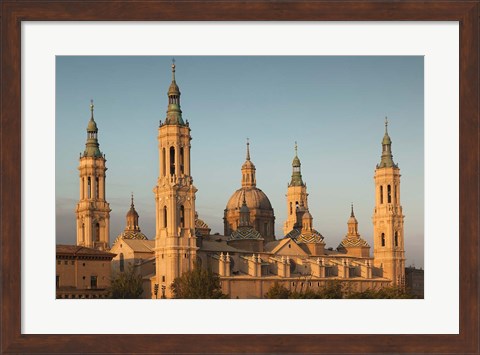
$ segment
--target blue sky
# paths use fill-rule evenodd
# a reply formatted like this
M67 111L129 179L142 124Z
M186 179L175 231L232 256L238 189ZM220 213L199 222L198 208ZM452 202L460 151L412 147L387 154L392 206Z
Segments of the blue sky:
M286 213L285 193L290 176L295 140L302 165L302 174L309 193L309 205L315 227L325 238L328 247L336 247L346 233L346 224L353 201L361 235L373 246L371 218L374 206L374 169L380 158L385 116L389 116L389 132L393 142L394 160L402 170L401 199L405 216L406 265L423 266L424 252L424 80L423 57L415 56L376 57L294 56L176 56L176 79L182 93L181 102L184 118L189 120L192 133L191 165L194 183L198 189L196 207L200 217L216 232L223 233L223 211L230 196L240 185L240 168L245 159L246 137L250 139L251 157L257 168L257 186L267 194L275 211L277 239L281 237ZM154 239L154 196L152 191L158 176L157 130L159 120L164 120L167 107L167 92L171 79L171 57L151 56L58 56L56 62L56 208L57 243L75 244L75 206L79 198L78 158L85 145L90 99L95 101L95 117L99 130L100 149L107 157L107 199L111 207L111 242L124 229L131 191L135 196L135 205L140 217L140 226L149 239Z

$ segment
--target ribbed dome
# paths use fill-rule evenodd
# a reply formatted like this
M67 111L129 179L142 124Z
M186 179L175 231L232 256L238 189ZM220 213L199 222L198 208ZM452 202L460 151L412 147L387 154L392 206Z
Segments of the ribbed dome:
M132 216L137 217L139 216L135 209L134 210L133 205L130 210L127 212L126 217L128 217Z
M300 158L299 160L298 156L295 156L293 160L292 165L294 167L300 167L301 163L300 162Z
M350 224L354 223L358 223L358 222L354 216L351 216L348 221L347 223Z
M382 143L384 145L390 145L392 143L390 138L388 134L386 132L383 138Z
M179 88L176 82L174 81L173 80L169 88L168 93L169 94L179 94L180 92Z
M247 206L250 210L255 209L272 209L271 203L268 198L263 191L257 188L253 187L251 188L243 188L236 190L229 200L226 207L227 210L232 210L241 208L243 201L243 195L245 191L245 198Z
M90 119L90 120L87 126L87 131L90 132L97 132L98 130L96 123L93 119Z
M255 169L255 166L251 160L246 160L242 166L242 169L248 168Z

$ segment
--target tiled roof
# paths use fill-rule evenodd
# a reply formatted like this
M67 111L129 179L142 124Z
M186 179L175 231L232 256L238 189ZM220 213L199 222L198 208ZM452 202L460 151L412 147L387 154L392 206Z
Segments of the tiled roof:
M81 246L73 245L56 245L56 255L77 256L86 256L109 257L113 258L116 254L100 250Z
M338 248L339 250L348 247L370 247L368 243L362 238L358 237L355 237L351 238L345 237L339 245Z
M124 239L124 240L128 239L141 240L148 240L148 238L140 231L124 231L116 238L113 244L114 244L120 239Z
M242 253L243 252L247 253L248 251L243 250L235 248L229 245L225 242L223 241L219 242L215 241L203 241L202 244L202 248L201 246L200 251L222 252L238 252Z
M319 232L313 229L310 231L304 232L300 229L298 228L294 228L293 230L288 233L285 237L286 238L290 238L294 240L297 244L300 243L319 243L323 242L324 238L323 237Z
M130 239L123 239L123 242L127 245L135 252L154 252L155 242L155 240L150 240Z
M233 231L229 239L230 240L237 240L248 239L263 240L263 239L260 233L252 227L239 227L237 230Z

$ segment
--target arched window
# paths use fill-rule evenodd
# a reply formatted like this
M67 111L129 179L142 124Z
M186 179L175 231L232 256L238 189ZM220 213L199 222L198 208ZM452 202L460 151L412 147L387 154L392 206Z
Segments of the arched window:
M383 204L383 186L380 186L380 204Z
M398 202L397 189L397 185L394 185L394 199L395 199L394 203L397 203Z
M164 206L163 210L164 224L163 222L165 229L167 226L167 208L168 207Z
M88 195L87 196L89 200L91 197L91 177L88 177L87 182L88 187L87 192Z
M290 214L294 213L293 212L293 205L291 201L290 203Z
M184 174L184 149L182 146L180 149L180 173L183 174Z
M387 188L387 199L388 203L391 203L391 185L388 185Z
M180 207L180 227L183 228L185 227L185 214L184 207L182 204Z
M385 245L385 235L383 232L381 235L381 246L384 247Z
M176 148L172 147L170 149L170 175L175 175L175 149Z
M124 257L123 253L120 253L120 261L119 265L120 269L120 272L124 272Z
M398 247L398 233L396 230L394 236L395 247Z
M162 150L162 175L165 176L166 174L166 150L164 147Z
M85 225L86 224L82 223L81 230L81 241L84 241L85 237Z
M99 179L97 176L96 178L95 191L95 195L98 200L99 197Z
M96 223L95 228L95 241L100 241L100 227L99 223Z

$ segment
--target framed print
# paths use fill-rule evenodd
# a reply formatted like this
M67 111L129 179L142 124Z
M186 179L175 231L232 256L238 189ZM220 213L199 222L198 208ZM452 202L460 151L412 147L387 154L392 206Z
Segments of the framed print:
M479 2L302 2L158 2L8 1L2 2L1 137L2 353L284 353L420 353L477 353L479 349L478 241L479 65L478 58ZM211 141L227 154L229 141L237 140L233 115L223 118L226 131L217 131L201 107L213 105L216 116L229 105L238 109L244 106L238 95L215 95L215 87L229 85L223 80L236 70L227 64L239 57L247 69L231 76L233 89L259 96L252 86L276 89L274 84L281 67L285 82L296 82L309 94L308 68L329 65L324 58L336 64L351 59L342 75L356 75L345 70L365 60L363 83L345 101L365 96L376 72L389 60L413 58L421 69L410 74L420 85L400 107L407 113L417 98L424 122L415 121L423 138L416 142L413 128L404 127L412 149L419 158L424 188L415 193L425 199L425 298L409 300L253 300L250 290L229 281L229 292L250 299L212 300L155 300L171 294L162 287L161 275L152 276L147 287L151 299L137 300L101 299L98 289L105 275L88 275L82 279L88 298L60 288L64 275L53 284L55 269L79 265L81 259L71 259L68 247L57 248L55 264L53 252L59 230L58 199L62 175L54 175L64 152L75 181L75 195L66 206L71 216L77 203L77 246L92 239L98 251L83 258L103 264L108 260L108 225L103 214L87 229L88 213L82 216L82 201L95 196L104 202L105 187L115 203L115 192L98 177L83 176L88 158L104 159L111 154L114 167L116 151L98 151L106 132L117 129L96 118L105 109L100 102L87 103L89 119L86 151L69 159L69 138L58 140L58 134L67 134L70 123L86 128L83 116L76 120L67 106L76 105L70 98L82 99L84 82L95 82L99 92L110 93L112 107L121 100L133 118L120 124L122 115L118 113L116 126L135 134L142 126L140 106L149 94L162 110L162 92L169 85L167 119L158 111L152 138L159 132L159 150L170 119L179 122L201 140L202 129L218 136ZM300 273L300 265L322 279L323 262L330 266L340 260L333 273L367 275L370 265L362 259L335 257L337 251L313 251L290 235L293 244L263 246L269 242L229 232L229 253L215 254L223 238L205 239L206 257L190 261L218 264L218 273L243 272L255 277L288 264L283 273ZM105 74L115 66L114 81L125 75L124 64L136 69L128 75L148 77L148 61L164 63L171 80L153 88L129 86L125 97L118 87L103 88ZM247 142L242 185L255 184L254 149L255 145L275 123L273 118L260 118L256 134ZM179 89L186 97L195 85L214 95L201 100L197 111L204 121L194 122L195 113L182 106L190 122L182 121ZM190 151L164 151L170 158L169 171L189 174ZM380 111L382 99L399 95L403 68L399 66L390 83L375 91ZM141 239L134 199L129 190L125 233ZM403 226L398 219L390 236L375 226L375 245L391 242L402 246ZM396 180L375 188L377 205L398 198ZM193 221L192 190L184 196L178 219L182 227ZM328 256L301 263L285 254L272 255L283 247L297 248L299 253ZM198 70L197 83L176 86L175 75L193 74L199 59L210 64ZM380 166L394 169L386 123ZM249 213L238 197L238 226L252 235ZM351 248L359 235L351 206L345 249ZM267 142L272 152L278 152L291 138L270 129L277 138ZM312 220L307 210L295 221L293 217L286 229L297 227L307 230ZM331 70L330 76L324 73L326 93L334 91L339 71ZM403 283L401 274L391 278L388 257L376 267L394 282ZM110 143L112 147L142 146L133 136L128 141ZM171 225L166 201L164 215L157 214L157 225ZM153 267L163 261L158 245L151 252ZM263 221L255 227L268 237L274 227ZM291 186L303 181L294 160ZM160 182L155 187L157 205L166 195ZM157 151L150 165L147 152L137 163L156 166ZM331 125L341 125L340 112L331 112ZM80 196L78 200L76 159L80 159ZM255 248L254 254L236 255L237 249ZM261 83L259 77L270 70L275 75ZM264 285L254 296L260 298L268 291ZM369 122L358 112L359 126ZM324 239L315 229L307 235ZM297 126L302 115L291 113ZM291 77L287 65L297 69ZM374 222L382 219L374 209ZM368 221L360 220L360 233ZM232 218L226 207L225 222ZM202 154L192 151L192 161ZM214 171L226 171L232 163ZM245 207L250 198L243 192ZM65 73L72 77L66 86ZM181 257L190 260L187 250ZM270 180L278 178L270 170ZM215 161L211 151L205 155ZM312 198L313 182L308 186Z

